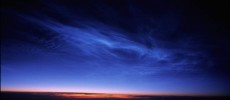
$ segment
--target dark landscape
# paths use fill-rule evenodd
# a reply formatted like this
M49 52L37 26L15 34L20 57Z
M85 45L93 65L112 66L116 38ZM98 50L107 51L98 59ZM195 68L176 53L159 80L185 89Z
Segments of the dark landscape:
M121 94L123 96L112 96L117 94L109 94L91 93L73 93L55 92L1 92L1 100L229 100L229 97L225 96L157 96L139 95L123 95ZM82 94L86 95L84 97L80 96L60 96L60 94L68 94L72 95ZM97 97L94 97L90 95L97 95ZM117 95L119 95L118 93ZM100 96L101 95L103 96Z

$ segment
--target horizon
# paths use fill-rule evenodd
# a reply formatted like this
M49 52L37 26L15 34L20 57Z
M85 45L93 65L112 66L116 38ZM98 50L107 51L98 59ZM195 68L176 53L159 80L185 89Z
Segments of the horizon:
M60 93L63 94L61 93L66 94L64 93L71 94L83 94L81 93L86 94L111 94L126 95L132 95L147 96L193 96L197 97L195 96L208 97L213 97L218 96L216 97L223 96L230 96L227 94L174 94L170 93L172 94L168 93L169 94L165 93L166 94L162 93L128 93L122 92L124 93L120 92L87 92L81 91L83 92L71 91L47 91L43 90L45 91L28 90L1 90L1 92L17 92L21 93L19 92L24 93L58 93L56 94Z
M228 100L229 96L187 96L169 95L151 95L133 94L116 94L98 93L74 93L56 92L1 92L1 99L6 100L13 100L17 99L30 100L33 98L33 100L45 100L43 99L50 100L76 100L109 100L107 99L114 100L153 100L176 100L185 100L183 99L190 100Z

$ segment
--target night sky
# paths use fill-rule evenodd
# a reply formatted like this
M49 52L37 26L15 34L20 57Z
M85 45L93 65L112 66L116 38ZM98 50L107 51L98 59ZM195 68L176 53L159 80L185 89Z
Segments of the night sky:
M229 4L227 0L210 0L202 2L198 0L2 0L1 7L1 91L37 91L60 92L81 92L104 93L125 93L171 95L226 95L230 94L230 58L229 18Z

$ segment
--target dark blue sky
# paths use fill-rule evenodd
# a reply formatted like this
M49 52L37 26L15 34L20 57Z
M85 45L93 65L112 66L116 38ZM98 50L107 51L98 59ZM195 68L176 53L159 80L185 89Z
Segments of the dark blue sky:
M227 1L211 0L207 2L201 2L198 0L132 0L34 0L3 0L1 7L1 90L51 91L80 92L133 93L164 94L183 94L196 95L200 94L209 95L226 95L230 93L229 66L230 47L229 30L229 4Z

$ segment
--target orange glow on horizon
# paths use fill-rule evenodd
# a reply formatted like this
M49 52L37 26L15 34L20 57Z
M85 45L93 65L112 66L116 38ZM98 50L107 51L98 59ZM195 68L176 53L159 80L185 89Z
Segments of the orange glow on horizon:
M78 96L83 97L85 96L87 99L87 97L91 97L100 98L104 96L105 97L109 95L111 97L124 98L128 98L136 96L221 96L225 94L193 94L179 93L161 92L140 92L118 91L107 90L85 89L57 89L53 88L41 89L37 88L29 89L17 89L9 88L7 89L1 89L1 92L53 92L58 94L59 96L74 97ZM83 94L87 94L87 95L83 95ZM94 95L92 95L92 94L96 94ZM105 95L102 95L103 94Z
M56 96L58 96L70 98L118 98L122 99L120 98L124 99L133 98L138 98L133 95L118 94L109 94L95 93L88 93L90 94L86 93L81 93L77 94L73 93L67 94L69 93L59 93L61 94L56 94Z
M2 92L47 92L62 93L67 93L72 94L77 93L81 94L81 93L85 94L83 93L100 94L113 94L114 96L114 94L118 95L116 94L123 95L141 95L156 96L163 96L170 95L172 94L159 93L155 93L139 92L132 92L116 91L101 91L97 90L99 91L94 90L76 91L60 90L56 89L45 89L47 90L39 89L1 89Z
M138 94L145 95L161 95L164 93L152 93L142 92L138 92L132 91L134 92L126 91L120 91L110 90L94 89L59 89L51 88L43 89L45 88L41 89L37 88L29 89L19 89L9 88L7 89L1 89L1 91L12 92L58 92L73 93L100 93L104 94L102 93L107 94L123 94L140 95Z

